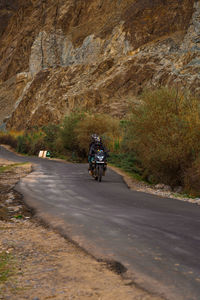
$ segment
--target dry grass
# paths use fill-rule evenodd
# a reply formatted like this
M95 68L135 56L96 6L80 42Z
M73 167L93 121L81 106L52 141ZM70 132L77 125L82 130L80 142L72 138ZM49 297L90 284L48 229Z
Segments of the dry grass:
M136 150L140 159L149 174L153 174L157 180L173 185L180 184L183 182L183 176L184 172L193 162L200 153L200 104L199 100L187 94L179 93L173 89L162 88L158 90L145 92L142 97L143 104L138 108L133 111L128 132L128 137L129 149Z

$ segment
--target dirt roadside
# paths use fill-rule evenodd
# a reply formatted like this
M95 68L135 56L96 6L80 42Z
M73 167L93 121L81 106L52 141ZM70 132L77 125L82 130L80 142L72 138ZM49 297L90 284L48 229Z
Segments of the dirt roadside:
M52 230L39 224L30 209L25 206L21 195L14 190L15 185L20 179L28 174L31 170L31 164L15 164L4 160L0 160L0 299L22 300L23 299L39 300L48 299L75 299L80 300L85 299L130 300L128 299L147 300L157 300L161 298L150 294L135 286L133 282L118 275L109 269L105 263L99 263L88 255L82 250L71 243Z
M140 181L137 180L128 175L128 174L119 168L110 165L109 167L123 177L124 180L128 187L129 188L134 191L145 192L143 193L151 194L164 198L170 198L186 202L189 202L198 205L200 205L200 198L191 198L188 196L178 193L176 193L172 191L166 191L162 189L157 188L155 185L150 186L150 185L144 182Z

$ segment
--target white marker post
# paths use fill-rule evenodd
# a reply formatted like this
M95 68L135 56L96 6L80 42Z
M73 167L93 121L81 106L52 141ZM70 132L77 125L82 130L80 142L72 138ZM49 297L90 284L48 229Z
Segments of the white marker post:
M38 157L42 158L44 154L44 151L42 149L40 152L39 150L39 154Z
M38 157L43 158L50 158L50 151L46 150L40 150L38 156Z

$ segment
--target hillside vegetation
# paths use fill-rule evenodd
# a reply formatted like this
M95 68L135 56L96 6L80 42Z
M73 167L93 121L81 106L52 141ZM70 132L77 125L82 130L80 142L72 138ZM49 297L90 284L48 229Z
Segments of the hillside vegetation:
M161 182L173 186L183 185L186 192L199 196L200 150L199 142L200 64L200 1L194 0L165 1L161 0L109 0L16 0L10 1L0 0L0 128L6 132L1 134L1 142L10 144L19 152L37 155L40 149L49 149L54 157L62 157L75 161L86 161L91 132L96 132L103 136L104 141L110 149L110 162L133 174L138 178L153 183Z
M30 155L37 155L41 149L47 149L51 151L52 156L64 158L74 161L87 161L88 149L90 141L90 137L92 133L97 133L102 136L105 144L110 151L109 161L114 164L133 174L138 178L148 181L150 183L156 183L160 182L173 186L184 186L185 192L189 193L195 196L200 196L200 108L199 101L196 97L191 96L189 92L179 92L175 89L162 88L154 90L146 91L140 96L140 103L136 108L135 105L127 118L122 120L107 115L76 111L71 113L65 117L64 121L59 125L50 124L41 128L35 127L27 131L19 133L2 133L0 137L0 142L9 144L16 148L18 152L27 153Z

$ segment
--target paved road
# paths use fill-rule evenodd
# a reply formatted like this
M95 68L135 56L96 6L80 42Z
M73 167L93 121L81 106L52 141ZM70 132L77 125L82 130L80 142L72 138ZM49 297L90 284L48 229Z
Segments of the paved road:
M83 247L96 257L102 257L108 259L112 259L121 263L127 268L135 282L151 291L157 292L167 299L200 300L200 206L176 200L163 198L139 192L135 192L128 189L121 176L108 169L107 175L101 183L94 181L87 173L87 166L83 164L70 164L36 158L19 157L1 147L0 156L13 161L29 161L34 163L34 172L29 175L18 183L17 188L24 196L25 201L37 211L46 221Z

